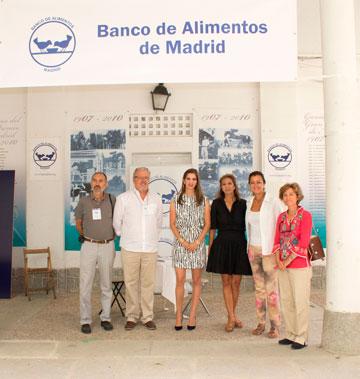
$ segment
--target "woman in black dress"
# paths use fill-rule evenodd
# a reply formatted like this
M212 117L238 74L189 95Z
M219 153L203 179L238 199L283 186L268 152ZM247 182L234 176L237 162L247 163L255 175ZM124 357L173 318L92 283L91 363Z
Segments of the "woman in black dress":
M211 226L210 231L209 254L207 267L207 271L221 274L223 286L223 292L225 304L228 314L228 321L225 327L226 332L232 332L235 327L240 328L244 325L236 316L236 309L242 275L252 275L251 267L248 259L247 250L247 243L245 235L245 223L246 201L240 197L235 177L231 174L226 174L220 178L220 188L218 196L213 202L211 208ZM215 239L216 230L217 234Z

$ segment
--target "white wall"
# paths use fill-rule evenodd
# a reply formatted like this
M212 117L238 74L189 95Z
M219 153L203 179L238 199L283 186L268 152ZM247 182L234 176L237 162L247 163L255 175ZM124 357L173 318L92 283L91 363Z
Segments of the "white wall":
M298 53L300 55L312 55L321 56L321 38L320 15L320 0L298 0ZM358 55L360 52L360 0L353 0L355 9L354 14L356 25L356 34L357 38L356 43ZM342 18L341 13L337 17Z
M27 98L27 138L42 137L46 138L57 137L62 140L63 152L68 139L67 124L67 114L72 114L76 112L92 112L102 111L138 113L152 113L150 92L154 87L145 85L125 86L72 87L52 88L29 88ZM28 178L27 183L27 224L28 246L35 247L50 245L53 253L53 264L55 268L77 267L79 263L79 252L64 252L64 184L68 171L63 163L63 176L56 181L34 181ZM166 112L171 113L191 113L197 108L204 108L241 109L253 114L257 114L258 106L258 84L234 84L230 85L214 84L193 85L189 84L165 84L172 94ZM133 138L129 137L127 147L130 154L147 152L151 153L192 152L193 148L193 139L188 137L157 137ZM60 158L64 161L64 154ZM131 165L131 160L127 165Z
M314 110L323 108L323 89L321 59L313 58L306 58L298 60L298 81L291 83L261 83L260 88L261 137L262 141L270 138L281 140L285 139L296 140L298 136L298 128L301 121L301 112L305 109ZM279 178L278 180L274 179L269 181L267 186L273 193L277 192L279 185L283 183L283 179ZM297 172L301 172L303 162L298 159L296 163L297 165ZM297 146L298 151L302 146ZM263 165L265 164L263 159Z

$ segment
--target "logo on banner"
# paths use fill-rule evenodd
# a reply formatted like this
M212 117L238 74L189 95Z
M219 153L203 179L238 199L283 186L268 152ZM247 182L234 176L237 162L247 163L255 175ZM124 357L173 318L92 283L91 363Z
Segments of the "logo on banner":
M62 65L66 63L72 56L75 50L76 42L75 35L73 31L73 24L67 20L57 17L48 17L39 21L31 28L32 32L29 42L29 49L31 56L36 63L43 67L45 71L58 71Z
M274 167L278 169L283 169L287 167L291 163L292 159L292 152L291 148L287 145L283 144L273 144L268 150L268 160L270 164Z
M33 159L36 164L41 168L43 169L47 169L48 168L54 164L57 158L57 150L55 146L49 143L42 143L38 145L33 149Z
M159 244L160 243L166 244L172 247L174 244L174 240L172 239L167 238L163 237L162 236L159 240Z
M164 237L161 237L159 240L159 255L160 259L162 258L171 257L172 255L172 250L174 245L174 241L175 240Z
M150 183L150 187L151 191L157 193L161 198L163 206L163 214L169 213L170 207L170 203L172 199L178 191L178 189L176 185L176 181L172 178L165 176L156 176L151 178Z

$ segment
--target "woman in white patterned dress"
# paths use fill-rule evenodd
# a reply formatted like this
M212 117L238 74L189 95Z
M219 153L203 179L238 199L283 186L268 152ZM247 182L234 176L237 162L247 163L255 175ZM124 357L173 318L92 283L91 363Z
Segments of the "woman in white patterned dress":
M170 226L175 238L173 253L173 260L176 273L176 317L175 330L182 330L182 312L184 296L184 286L186 275L186 269L192 269L192 300L187 330L193 330L196 326L196 310L200 299L201 289L201 275L206 263L206 248L204 240L210 226L210 207L208 201L204 196L202 192L198 173L196 169L191 168L186 171L183 176L182 187L180 192L172 201L170 207Z

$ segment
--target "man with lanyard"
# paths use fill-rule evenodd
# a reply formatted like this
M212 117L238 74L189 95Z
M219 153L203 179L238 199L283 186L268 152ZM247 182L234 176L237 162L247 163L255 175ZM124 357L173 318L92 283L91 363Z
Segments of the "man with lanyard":
M109 331L113 329L110 317L112 293L112 270L115 256L114 239L114 233L112 225L113 210L116 200L114 196L104 192L108 185L106 174L102 172L95 172L91 179L91 187L92 191L90 195L81 198L75 210L76 228L80 235L79 240L82 244L80 255L80 315L81 331L87 334L91 333L91 324L92 320L91 305L91 296L96 267L98 265L100 281L102 311L100 315L101 322L101 326L104 330Z
M153 319L153 306L158 243L162 220L162 203L159 196L149 192L150 173L148 167L135 168L133 176L134 189L121 194L117 197L114 212L113 226L116 234L121 236L120 240L122 261L126 291L126 315L127 321L125 325L126 330L134 329L142 312L141 321L147 329L152 330L157 329Z

